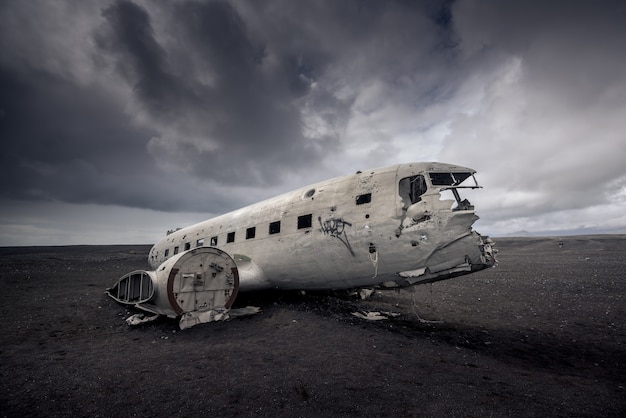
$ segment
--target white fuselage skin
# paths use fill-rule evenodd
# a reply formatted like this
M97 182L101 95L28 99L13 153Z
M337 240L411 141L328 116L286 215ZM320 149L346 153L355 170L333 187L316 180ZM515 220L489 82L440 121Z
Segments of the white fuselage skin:
M381 285L404 286L437 280L482 269L495 263L490 246L470 227L478 218L469 202L460 200L456 183L445 185L433 178L465 177L473 183L468 187L477 188L472 169L449 164L429 162L404 164L366 171L325 181L284 194L173 232L155 244L149 253L149 262L153 270L174 254L201 246L216 247L226 252L235 260L239 273L239 287L241 291L260 289L344 289ZM447 189L452 199L442 199L442 189Z

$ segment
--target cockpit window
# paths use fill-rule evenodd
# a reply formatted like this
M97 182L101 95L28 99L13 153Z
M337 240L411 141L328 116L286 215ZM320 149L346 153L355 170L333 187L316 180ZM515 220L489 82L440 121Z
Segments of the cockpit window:
M443 173L439 172L431 172L430 177L431 183L435 186L458 186L469 177L473 174L470 172L458 172L454 173L448 172Z
M407 177L400 180L399 185L399 193L403 201L405 208L420 201L421 200L420 196L424 194L427 190L425 178L421 175L417 175L415 176Z
M479 187L474 177L472 172L431 172L429 174L432 185L440 188L440 200L445 201L450 201L453 196L456 205L450 209L454 211L474 210L474 206L466 199L462 199L459 192L460 189L470 188L474 189ZM473 184L465 184L464 181L470 177L474 180Z

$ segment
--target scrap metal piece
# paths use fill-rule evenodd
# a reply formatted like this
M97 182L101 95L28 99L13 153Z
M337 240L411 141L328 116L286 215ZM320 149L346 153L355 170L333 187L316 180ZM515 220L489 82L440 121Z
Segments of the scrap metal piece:
M369 312L352 312L352 315L364 320L375 321L385 320L390 318L394 318L402 315L399 313L383 311L380 312L376 311L371 311Z
M220 321L226 320L230 319L227 309L219 308L205 311L197 311L187 312L182 315L179 322L179 326L181 330L191 327L198 324Z
M243 308L231 309L222 309L222 308L199 312L198 311L188 312L182 315L179 322L179 326L181 330L200 324L205 323L230 320L231 319L255 314L261 312L260 307L249 306Z
M147 316L143 313L138 313L140 314L136 314L129 316L131 317L126 318L127 325L134 326L149 323L154 321L160 316L156 314L151 316Z

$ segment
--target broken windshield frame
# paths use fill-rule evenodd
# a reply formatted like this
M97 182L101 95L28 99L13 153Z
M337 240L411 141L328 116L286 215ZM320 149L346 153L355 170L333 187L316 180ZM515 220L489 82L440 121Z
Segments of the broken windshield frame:
M431 184L436 187L439 187L443 190L454 188L482 188L478 184L474 176L474 173L468 172L430 172L429 176ZM471 177L475 185L460 185L470 177Z
M430 172L429 177L432 185L439 188L443 192L448 190L451 191L457 204L452 210L454 211L465 210L473 210L474 206L466 199L462 200L457 189L464 188L468 188L473 189L480 188L472 172ZM466 180L471 177L475 185L460 185Z

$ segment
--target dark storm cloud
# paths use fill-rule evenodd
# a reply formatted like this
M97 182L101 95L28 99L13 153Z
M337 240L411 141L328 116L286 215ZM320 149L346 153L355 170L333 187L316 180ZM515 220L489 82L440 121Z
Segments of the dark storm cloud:
M235 9L228 2L185 2L172 4L166 9L173 16L165 22L167 33L172 38L169 51L157 41L148 11L131 2L118 2L103 11L105 23L95 36L99 48L113 58L117 70L134 89L140 112L150 119L157 132L147 147L157 162L168 169L192 174L198 177L238 185L275 184L282 172L276 169L277 165L287 170L318 165L320 148L302 135L299 113L291 102L308 91L310 84L292 57L279 57L282 61L277 71L264 71L264 46L250 39L245 24ZM167 53L183 44L187 49L188 55L183 66L175 61L176 53ZM337 138L328 137L323 139L325 147L337 147ZM198 76L206 74L210 80L204 80Z
M1 192L2 197L32 200L58 200L77 203L116 204L139 207L154 204L156 200L144 191L157 186L157 182L150 179L158 174L145 154L145 137L151 133L132 127L124 115L115 111L115 107L102 92L92 88L78 86L59 77L42 71L16 73L0 69L0 91L12 100L3 101L2 107L4 115L0 123L0 135L3 139L2 161L0 168L3 178L11 180L4 182ZM136 184L148 186L145 190Z
M193 97L177 79L168 72L167 63L167 55L154 38L154 32L150 22L150 17L145 10L131 2L119 1L103 11L102 15L108 24L103 30L94 36L97 45L101 50L114 56L117 70L132 86L135 92L143 104L158 117L165 117L182 103L191 101Z
M81 8L85 3L60 3L54 7L46 3L22 2L2 5L0 11L1 43L4 52L0 60L0 135L2 142L0 173L4 179L0 194L3 199L18 199L33 205L40 201L53 201L177 209L182 199L159 199L156 192L161 184L165 189L172 188L167 181L158 181L159 171L145 151L145 145L152 131L135 126L122 109L111 88L84 78L89 69L80 53L88 48L86 39L63 30L71 25L78 33L82 26L77 16L92 11ZM67 16L66 20L55 19Z
M25 200L34 204L38 201L62 201L72 203L93 203L165 210L223 211L237 204L229 195L214 191L216 199L209 205L201 192L201 186L179 175L163 176L145 150L147 140L153 132L135 127L104 92L94 87L79 86L56 75L43 71L23 71L18 74L3 67L0 71L0 89L2 96L0 123L0 136L2 140L2 151L0 155L0 174L5 180L0 191L0 198ZM191 193L181 193L185 189Z
M3 140L3 177L13 179L3 187L3 194L17 197L75 199L90 187L86 181L83 188L67 187L86 179L84 173L67 170L68 166L82 167L93 166L96 171L98 163L109 164L109 158L118 154L120 145L126 146L129 152L133 152L132 140L119 144L120 138L128 138L127 132L128 126L118 126L109 118L110 112L106 102L92 99L103 99L96 91L81 88L55 75L41 71L15 73L4 68L0 73L0 88L9 100L4 100L2 106L4 113L0 129ZM124 133L123 137L117 137L117 133Z

